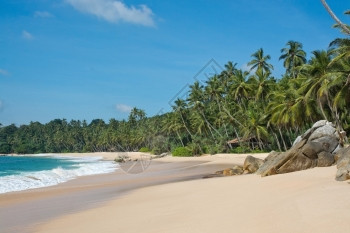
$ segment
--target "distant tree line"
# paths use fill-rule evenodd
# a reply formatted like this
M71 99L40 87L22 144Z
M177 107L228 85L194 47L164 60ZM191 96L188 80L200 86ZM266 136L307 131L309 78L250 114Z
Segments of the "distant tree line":
M34 122L19 127L12 125L0 127L0 153L33 153L111 151L124 151L149 150L156 154L173 150L179 147L184 147L193 154L228 152L239 152L277 150L286 150L291 147L294 139L318 120L323 119L334 122L339 133L343 131L350 133L350 41L347 31L348 25L342 25L341 29L346 38L338 38L331 42L328 49L312 51L309 61L301 43L294 41L288 41L285 47L281 49L281 59L285 68L285 74L277 80L272 74L274 68L269 62L270 58L262 48L251 55L252 59L248 64L249 70L238 69L235 62L228 62L222 72L211 77L203 83L195 82L190 86L188 98L175 100L172 111L159 116L147 117L142 109L133 108L128 119L119 121L112 119L107 123L99 119L94 120L89 124L85 121L69 121L57 119L45 124ZM226 142L236 138L236 144L232 146Z

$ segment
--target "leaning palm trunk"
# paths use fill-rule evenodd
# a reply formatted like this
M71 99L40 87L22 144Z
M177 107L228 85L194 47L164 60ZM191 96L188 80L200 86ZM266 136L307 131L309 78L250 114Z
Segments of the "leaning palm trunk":
M325 0L321 0L321 2L327 11L330 15L343 30L348 34L350 34L350 29L343 23L339 20L339 19L333 12L328 5Z
M223 106L223 109L230 118L241 126L243 127L243 126L237 119L233 117L227 109Z
M282 151L281 146L276 133L274 131L273 133L277 143L277 145L279 149L279 151Z
M176 130L177 135L183 147L185 147L185 146L180 135L178 131Z
M220 101L216 98L215 98L219 108L220 117L221 117L221 113L222 111ZM228 133L227 128L225 123L224 126L223 124L225 131L227 139L228 137Z
M287 151L287 147L282 134L281 129L279 126L278 128L280 135L282 141L284 146L285 151Z
M213 136L212 130L210 129L213 129L216 133L222 137L222 136L219 131L215 129L206 118L204 113L203 112L202 110L201 113L203 117L203 118L207 124L209 129ZM213 137L214 139L214 136Z
M187 126L184 120L182 113L180 112L181 117L182 121L183 124L186 130L189 134L192 138L192 135Z
M321 112L325 120L328 121L328 119L325 113L321 102L319 98L318 97L318 101L317 101L319 105Z

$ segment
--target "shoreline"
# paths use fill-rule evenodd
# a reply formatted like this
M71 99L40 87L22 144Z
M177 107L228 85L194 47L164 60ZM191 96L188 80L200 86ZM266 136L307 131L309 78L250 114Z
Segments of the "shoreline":
M117 199L126 194L145 187L152 187L169 183L200 179L204 176L229 167L235 164L241 164L246 155L230 155L225 154L221 155L207 156L184 158L166 157L152 160L151 165L144 173L131 175L125 173L120 169L112 173L78 177L72 180L53 186L23 191L0 194L0 225L3 232L32 232L36 225L71 213L75 213L95 208L106 202ZM115 153L98 153L76 154L69 153L67 154L49 154L52 155L80 157L103 156L103 159L114 160Z

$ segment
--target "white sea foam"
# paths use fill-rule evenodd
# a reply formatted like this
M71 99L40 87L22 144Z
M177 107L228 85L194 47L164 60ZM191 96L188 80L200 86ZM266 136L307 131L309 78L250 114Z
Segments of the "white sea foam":
M73 165L74 169L64 169L60 167L50 170L41 171L33 172L23 172L17 175L12 175L4 176L0 177L0 193L4 193L16 191L46 187L55 185L75 178L81 176L109 173L114 171L118 169L118 165L111 161L100 161L101 157L92 157L78 158L70 157L70 158L58 156L52 156L62 159L67 159L77 163Z

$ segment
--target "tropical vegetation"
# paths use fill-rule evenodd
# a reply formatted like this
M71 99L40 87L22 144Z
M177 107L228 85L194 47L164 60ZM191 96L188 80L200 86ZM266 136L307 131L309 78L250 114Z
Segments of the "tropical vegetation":
M118 120L112 119L107 123L100 119L96 119L90 122L75 120L68 122L64 119L57 119L45 124L35 122L17 127L16 125L0 126L0 153L38 153L61 152L118 151L151 151L156 154L172 151L180 154L195 155L206 153L286 150L291 147L294 139L318 120L324 119L334 123L340 135L343 130L349 135L350 131L350 40L347 33L348 25L335 25L344 32L345 37L333 40L328 48L311 52L309 60L300 42L289 40L281 51L280 59L285 69L283 76L279 78L273 76L273 66L269 63L271 58L261 47L253 53L251 61L247 62L249 69L238 69L236 63L229 61L221 72L210 77L204 82L195 81L189 88L187 97L175 99L171 112L147 118L145 111L133 107L127 120ZM234 143L227 143L233 139Z

